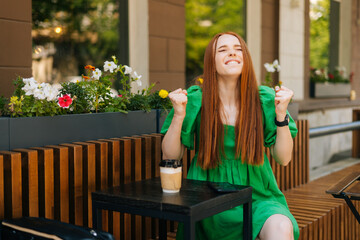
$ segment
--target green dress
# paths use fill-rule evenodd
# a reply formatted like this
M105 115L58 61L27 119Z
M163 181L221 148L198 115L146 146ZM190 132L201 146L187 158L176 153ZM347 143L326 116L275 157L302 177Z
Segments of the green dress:
M226 159L223 157L220 164L216 169L204 170L197 165L197 155L200 146L196 144L196 153L191 163L187 177L189 179L202 180L218 182L226 182L243 185L249 185L253 187L252 201L253 227L253 239L256 238L265 222L272 214L282 214L288 217L292 221L295 239L299 238L299 229L295 219L292 215L289 210L284 196L278 187L268 159L265 154L264 164L260 166L254 166L244 163L242 163L240 159L235 157L235 135L234 126L224 125L224 148L226 155ZM196 225L196 239L210 240L213 239L219 240L242 239L243 210L242 205L200 221ZM197 144L199 142L200 120L201 116L202 89L198 86L193 86L188 89L188 101L186 109L186 116L182 126L181 137L181 141L188 149L194 149L194 133ZM268 87L260 86L259 91L263 114L264 146L269 147L274 144L276 139L275 110L274 100L275 94L274 90ZM173 109L167 117L160 133L165 134L170 126L173 116ZM295 123L291 117L289 125L292 137L296 137L297 131ZM177 235L177 239L183 239L183 225L179 224Z

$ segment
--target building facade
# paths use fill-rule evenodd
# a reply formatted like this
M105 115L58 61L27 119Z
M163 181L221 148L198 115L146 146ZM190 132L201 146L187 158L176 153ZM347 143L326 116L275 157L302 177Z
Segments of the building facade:
M258 80L264 79L265 73L264 63L279 59L282 68L277 78L294 91L294 99L299 108L299 119L309 119L310 127L314 127L352 121L352 109L360 106L360 0L330 0L338 6L339 13L338 20L338 39L336 60L339 65L344 66L355 74L350 87L359 95L353 102L346 98L330 99L310 99L309 71L310 67L309 54L309 35L310 23L309 12L310 0L246 0L246 40L250 50ZM119 0L127 2L128 8L129 64L142 74L145 85L156 82L156 89L164 88L170 90L185 86L186 73L185 69L186 53L185 42L186 38L185 25L185 0ZM32 48L31 31L32 27L31 10L31 1L26 0L0 1L0 28L2 32L0 40L0 95L9 96L13 93L12 82L17 76L28 77L32 76ZM348 150L351 146L351 132L324 138L310 139L310 149L311 167L316 167L327 162L335 152Z

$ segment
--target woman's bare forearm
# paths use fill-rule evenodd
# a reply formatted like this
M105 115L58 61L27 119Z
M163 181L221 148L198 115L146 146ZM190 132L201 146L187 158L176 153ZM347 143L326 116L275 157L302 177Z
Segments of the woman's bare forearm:
M292 156L293 144L293 140L288 126L284 126L286 127L277 127L277 135L275 144L272 146L271 151L272 155L276 161L277 162L281 165L286 166L290 161Z
M181 159L184 151L184 147L182 143L181 142L181 130L184 118L185 117L179 117L174 115L174 116L167 132L165 135L162 143L163 159Z

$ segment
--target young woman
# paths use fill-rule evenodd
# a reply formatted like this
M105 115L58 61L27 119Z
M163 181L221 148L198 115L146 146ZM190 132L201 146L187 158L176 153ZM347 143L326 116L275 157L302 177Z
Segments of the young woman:
M289 211L285 198L278 187L268 160L264 152L264 147L270 147L271 154L280 165L287 165L291 159L293 144L292 137L296 136L297 132L296 125L287 112L287 107L293 95L292 91L283 86L273 89L262 86L258 87L250 55L244 40L234 32L219 33L211 40L205 52L203 80L202 87L194 86L187 90L177 89L168 95L174 105L161 130L165 134L162 145L164 159L181 159L185 148L194 149L194 136L196 155L192 160L187 177L191 179L247 185L253 186L253 201L252 205L253 221L253 239L270 240L289 240L298 238L299 230L296 221ZM196 227L196 239L214 239L218 240L231 239L242 239L243 207L237 207L208 218L198 223ZM182 240L182 226L179 225L177 237Z

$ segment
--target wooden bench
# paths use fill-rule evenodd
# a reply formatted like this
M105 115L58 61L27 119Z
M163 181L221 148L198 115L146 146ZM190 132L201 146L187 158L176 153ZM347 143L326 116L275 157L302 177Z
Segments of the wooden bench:
M158 134L145 135L65 144L0 152L0 219L25 216L44 217L83 226L92 227L91 198L89 194L93 191L115 185L159 176L159 170L158 165L161 159L161 145L162 135ZM335 199L325 194L329 184L337 181L341 176L334 173L329 176L329 180L309 182L308 151L309 147L308 124L307 120L300 120L296 122L300 132L294 141L293 161L286 167L279 166L271 157L270 162L279 187L285 194L289 202L289 206L300 226L302 239L342 239L337 236L347 240L349 235L357 237L358 228L352 223L354 220L343 200ZM158 234L158 219L147 218L103 211L102 215L103 221L102 229L111 233L118 239L155 239ZM194 151L186 151L183 158L184 176L195 153ZM172 232L176 231L176 223L168 222L168 229ZM169 233L173 238L175 233Z

